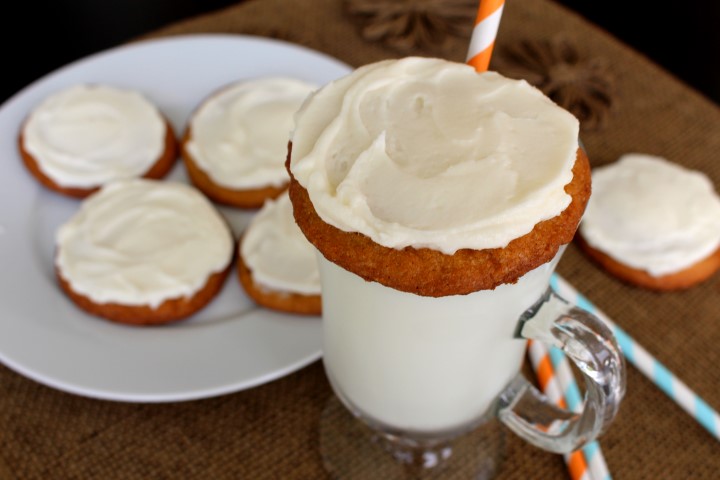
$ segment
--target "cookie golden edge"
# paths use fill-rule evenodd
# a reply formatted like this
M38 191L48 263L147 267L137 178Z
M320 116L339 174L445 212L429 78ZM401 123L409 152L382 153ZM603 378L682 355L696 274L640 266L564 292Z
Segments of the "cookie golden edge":
M173 323L185 319L201 310L211 302L221 290L231 269L231 263L226 268L211 275L201 289L191 296L174 298L166 300L156 308L146 305L127 305L116 303L96 303L88 297L74 290L70 282L64 278L59 269L55 268L56 277L61 288L74 304L89 314L122 324L138 326L153 326Z
M48 189L63 195L79 199L85 198L99 190L104 185L99 185L87 188L71 187L63 187L42 172L36 159L24 148L24 123L18 135L18 147L21 158L26 168L39 183ZM162 179L168 174L175 164L178 156L178 143L173 129L169 121L163 117L166 129L164 144L164 149L161 155L141 177L149 179Z
M296 222L310 242L330 261L368 281L375 281L390 288L423 296L435 297L466 294L481 290L491 290L502 284L513 284L524 274L551 260L562 246L572 241L591 194L591 172L588 158L582 149L577 149L572 180L563 189L572 197L569 206L556 217L537 223L531 232L510 242L506 247L480 250L462 249L451 255L427 248L413 248L395 249L382 246L360 233L342 231L324 222L315 211L306 189L301 186L293 176L290 167L293 147L289 144L286 167L291 177L289 191Z
M192 137L192 129L188 126L181 140L181 156L191 182L210 199L218 203L229 206L249 209L260 208L267 199L275 199L288 188L286 184L279 187L268 186L255 189L232 189L219 185L212 180L209 175L198 166L187 146Z
M293 292L273 290L259 284L255 281L251 270L247 265L242 257L242 255L238 254L237 269L237 274L240 284L249 297L258 304L269 309L282 312L305 315L320 315L322 311L321 295L307 295Z
M643 270L634 268L616 260L609 255L589 245L582 235L578 234L576 242L582 251L594 262L610 274L627 284L659 292L666 292L686 290L706 281L720 269L720 247L710 255L690 266L677 272L656 277Z

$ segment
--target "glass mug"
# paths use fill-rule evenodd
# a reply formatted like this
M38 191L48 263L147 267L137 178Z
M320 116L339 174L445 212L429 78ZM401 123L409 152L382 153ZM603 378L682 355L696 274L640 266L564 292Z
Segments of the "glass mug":
M570 452L593 440L615 416L625 389L624 362L611 331L594 316L569 304L553 293L549 286L550 278L564 250L564 245L553 260L525 274L515 283L469 294L434 298L418 296L366 281L318 255L323 295L323 363L333 390L347 409L371 428L397 444L426 450L473 430L493 415L523 439L545 450L561 453ZM579 368L585 380L586 390L582 413L574 413L555 407L520 373L528 338L559 347Z

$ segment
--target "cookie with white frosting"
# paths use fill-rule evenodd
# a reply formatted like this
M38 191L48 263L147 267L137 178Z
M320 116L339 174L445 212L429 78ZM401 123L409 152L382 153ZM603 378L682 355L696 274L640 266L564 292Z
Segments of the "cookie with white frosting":
M300 80L282 77L270 77L238 82L224 88L207 98L192 115L182 141L182 155L189 175L193 183L209 197L215 201L232 206L247 208L261 207L266 199L277 197L287 186L289 179L284 167L289 136L293 126L293 115L307 97L316 87Z
M122 323L140 325L162 324L182 319L200 310L219 292L228 273L234 250L234 240L226 223L213 206L198 190L186 184L140 179L110 183L83 201L78 212L57 231L55 269L61 288L81 308L89 313Z
M295 222L288 193L284 192L275 200L268 200L248 226L240 242L238 260L238 274L241 285L252 299L259 304L272 309L286 312L318 315L321 311L321 289L315 249L306 239Z
M171 125L155 106L138 92L102 85L77 85L57 92L47 98L32 111L22 125L18 140L19 151L26 167L41 184L54 191L77 198L84 198L109 182L141 177L161 178L169 172L176 160L177 142Z
M490 71L480 75L467 65L438 59L412 57L369 64L317 91L298 112L287 167L291 175L290 194L298 226L327 260L365 279L402 291L433 297L465 294L516 282L523 274L553 259L561 245L571 242L590 194L590 169L587 157L578 146L579 121L525 81L510 80Z
M612 164L595 169L592 174L593 194L580 227L581 245L584 251L608 271L624 281L643 287L661 291L685 289L705 280L720 268L720 200L711 181L704 173L688 169L660 157L642 154L627 154Z

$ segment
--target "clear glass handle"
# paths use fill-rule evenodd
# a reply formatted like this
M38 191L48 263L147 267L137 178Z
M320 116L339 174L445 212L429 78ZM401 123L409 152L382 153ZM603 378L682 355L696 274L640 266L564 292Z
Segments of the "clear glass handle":
M616 415L625 390L625 372L624 361L612 332L604 323L590 313L571 305L548 288L544 296L521 317L517 332L518 337L539 341L560 348L580 370L585 380L586 389L582 412L576 413L556 407L519 373L499 398L499 418L514 432L529 442L545 450L560 453L566 453L577 449L596 438Z

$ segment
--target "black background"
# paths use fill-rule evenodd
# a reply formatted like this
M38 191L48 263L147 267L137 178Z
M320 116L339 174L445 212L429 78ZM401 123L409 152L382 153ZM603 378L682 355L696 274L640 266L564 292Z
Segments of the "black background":
M4 53L2 73L0 77L0 103L31 82L69 62L122 43L144 33L181 19L227 6L237 2L228 0L79 0L25 1L19 0L6 7L0 32L0 43ZM555 0L576 11L652 59L716 102L720 103L720 3L714 0L692 0L679 3L638 1L618 2L590 0Z

